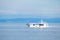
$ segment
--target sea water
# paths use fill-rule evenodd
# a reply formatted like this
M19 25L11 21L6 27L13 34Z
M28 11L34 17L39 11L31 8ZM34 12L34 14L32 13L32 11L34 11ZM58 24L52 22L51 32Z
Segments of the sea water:
M30 28L25 24L27 23L13 23L9 22L11 23L0 23L0 40L60 40L60 23L49 23L48 22L49 26L48 28Z

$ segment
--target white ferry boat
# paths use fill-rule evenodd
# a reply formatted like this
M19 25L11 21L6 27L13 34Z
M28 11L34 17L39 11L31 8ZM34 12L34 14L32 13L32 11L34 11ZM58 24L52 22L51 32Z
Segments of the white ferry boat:
M44 22L41 20L41 22L35 23L28 23L27 26L31 28L47 28L48 27L48 23Z

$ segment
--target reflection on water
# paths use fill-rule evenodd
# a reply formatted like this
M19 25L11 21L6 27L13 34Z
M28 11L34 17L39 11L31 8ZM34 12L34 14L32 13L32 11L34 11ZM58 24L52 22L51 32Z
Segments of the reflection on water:
M44 29L35 28L31 28L27 27L26 23L0 23L0 40L60 40L60 23L49 23L49 27Z

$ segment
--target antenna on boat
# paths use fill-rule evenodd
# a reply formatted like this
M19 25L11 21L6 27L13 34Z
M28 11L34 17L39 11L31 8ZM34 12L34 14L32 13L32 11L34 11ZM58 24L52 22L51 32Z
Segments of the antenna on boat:
M44 23L43 18L42 16L40 22L43 23Z
M43 22L42 18L41 21L42 22Z
M43 22L43 19L42 16L40 22Z

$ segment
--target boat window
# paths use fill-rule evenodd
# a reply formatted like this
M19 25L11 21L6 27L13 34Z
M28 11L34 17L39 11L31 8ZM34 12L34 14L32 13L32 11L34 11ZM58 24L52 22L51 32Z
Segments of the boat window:
M32 25L35 26L35 24Z
M44 24L39 24L39 26L44 26Z

